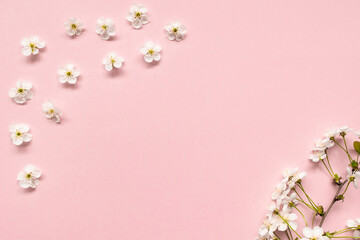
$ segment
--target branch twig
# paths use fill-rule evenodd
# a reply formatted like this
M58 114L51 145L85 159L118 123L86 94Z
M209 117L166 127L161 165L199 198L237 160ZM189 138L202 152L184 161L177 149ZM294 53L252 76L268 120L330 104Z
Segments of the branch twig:
M332 201L326 211L324 215L321 220L320 225L319 223L320 228L323 224L328 214L335 203L335 202L339 200L338 197L339 194L344 185L348 182L348 179L345 180L345 181L338 186L338 189Z

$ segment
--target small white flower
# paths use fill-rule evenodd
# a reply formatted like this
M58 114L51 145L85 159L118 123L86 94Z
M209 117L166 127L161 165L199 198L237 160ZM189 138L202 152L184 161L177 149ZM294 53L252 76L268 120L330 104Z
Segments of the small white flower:
M279 223L277 216L270 214L269 213L268 217L263 223L260 227L258 232L261 237L271 237L275 236L274 233L276 230L278 226L278 221Z
M347 221L347 225L349 228L353 228L355 230L353 236L355 238L360 238L360 218L358 218L354 220L349 220Z
M324 138L332 138L336 136L340 133L340 130L337 128L333 128L331 129L330 129L326 132L324 136L326 137Z
M142 47L140 51L144 56L145 61L149 63L153 62L153 60L158 61L160 60L161 56L160 52L161 50L161 46L159 45L157 45L150 41L147 41L143 47Z
M359 188L360 178L360 172L358 171L353 171L352 168L348 167L347 168L347 175L348 173L347 177L351 183L352 181L354 186L357 190Z
M17 179L19 182L20 187L25 188L30 188L28 187L35 188L39 185L39 179L41 175L41 171L37 169L32 165L28 165L24 167L23 171L19 172L17 178Z
M334 142L330 139L329 138L325 138L323 139L319 139L315 141L315 149L313 150L316 150L325 151L325 150L334 146Z
M53 102L49 101L46 101L42 106L42 108L46 118L49 119L51 119L57 123L60 123L60 116L62 113L54 106Z
M343 133L346 134L351 131L353 130L353 129L346 126L343 126L339 128L339 133Z
M28 100L32 99L33 95L32 90L31 92L32 85L31 83L24 81L19 80L18 82L17 80L16 86L15 88L11 88L9 92L9 97L14 99L15 102L21 104L25 103Z
M68 21L64 23L64 25L67 31L67 34L70 36L79 36L81 33L83 29L83 23L78 21L77 20L75 17L70 17Z
M288 228L288 226L295 230L297 229L297 223L294 221L297 219L297 215L295 213L291 213L288 207L288 206L285 205L283 208L283 210L279 213L281 217L280 219L282 220L278 227L278 230L281 231L286 231Z
M324 232L322 228L318 226L316 226L312 229L308 227L306 227L303 229L303 233L305 237L306 238L302 238L302 240L328 240L330 239L326 236L323 236Z
M58 78L61 83L65 83L67 82L71 84L75 84L77 82L77 78L80 74L80 72L75 69L73 64L67 64L65 67L58 70Z
M165 31L166 29L168 39L170 40L174 40L179 41L183 40L186 32L185 26L184 26L179 22L174 22L170 24L165 26Z
M32 54L35 55L39 53L39 49L44 48L46 44L45 42L39 39L40 38L36 36L32 36L28 38L23 38L21 41L21 45L23 46L22 50L22 54L26 56L28 56Z
M147 9L143 6L140 4L138 5L132 5L127 15L127 20L131 22L132 26L136 29L137 29L141 28L143 24L147 24L149 22L149 18L147 15Z
M103 59L103 63L107 71L111 71L113 68L113 67L117 68L121 68L123 61L124 63L124 58L120 56L118 56L114 53L110 53Z
M312 155L310 155L309 159L313 161L314 162L320 162L318 161L322 160L326 158L326 155L324 151L322 150L315 150Z
M109 18L105 19L102 17L97 20L96 29L96 33L100 35L100 37L104 40L108 40L110 37L115 35L115 28L113 20Z
M31 141L32 137L33 136L29 133L27 132L31 129L30 128L28 124L14 124L9 127L9 130L11 134L11 137L13 144L17 145L21 145L23 142L27 142Z

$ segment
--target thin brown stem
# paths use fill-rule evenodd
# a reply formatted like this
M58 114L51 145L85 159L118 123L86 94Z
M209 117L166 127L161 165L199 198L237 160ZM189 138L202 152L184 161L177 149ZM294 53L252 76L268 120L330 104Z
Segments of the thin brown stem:
M332 201L326 211L323 217L322 218L320 223L319 225L321 228L325 220L331 209L335 203L335 202L339 200L338 197L339 194L342 188L347 182L348 180L346 179L345 181L338 186L338 189Z

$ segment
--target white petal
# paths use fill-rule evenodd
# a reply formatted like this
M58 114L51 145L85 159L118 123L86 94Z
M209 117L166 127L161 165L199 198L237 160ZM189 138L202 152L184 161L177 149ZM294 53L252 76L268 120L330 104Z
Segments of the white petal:
M136 18L135 18L133 22L132 20L132 26L136 29L137 29L141 28L142 24L142 21L140 19Z
M171 32L167 32L167 36L169 40L174 40L175 38L175 34Z
M26 179L22 180L19 181L19 186L23 188L29 188L31 184L30 181L29 181Z
M111 71L113 68L112 64L110 62L109 64L105 64L105 68L107 71Z
M22 53L24 56L28 56L31 55L32 51L31 52L31 48L25 47L26 48L22 48Z
M148 54L144 55L144 57L145 61L149 63L153 61L153 56L149 54Z
M17 89L15 88L11 88L9 91L9 97L14 98L15 97L17 93Z
M38 48L34 48L36 49L33 49L32 54L35 55L39 53L39 49Z
M100 34L101 39L106 40L108 40L110 37L111 36L107 33L105 32Z
M68 79L68 83L73 84L75 84L77 81L78 80L74 77Z
M303 233L305 237L310 238L312 237L312 229L308 227L306 227L303 229Z
M315 226L313 230L313 233L314 237L321 237L322 236L324 232L323 229L317 226Z
M122 65L122 61L117 61L113 64L115 68L120 68Z
M23 141L26 142L30 142L32 139L32 135L29 133L25 134L23 136Z
M12 141L14 145L21 145L23 142L23 138L21 137L16 137L16 136L12 138Z
M155 61L159 61L161 57L161 54L159 53L155 53L153 54L153 58Z
M26 96L22 94L18 94L13 98L16 103L22 104L26 102Z

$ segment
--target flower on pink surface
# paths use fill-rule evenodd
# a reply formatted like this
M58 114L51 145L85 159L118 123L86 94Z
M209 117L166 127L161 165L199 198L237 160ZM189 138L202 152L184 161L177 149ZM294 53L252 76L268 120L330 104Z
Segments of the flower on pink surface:
M100 35L101 39L106 40L108 40L110 37L115 35L115 28L113 20L109 18L106 19L102 17L98 19L96 25L96 30L95 28L96 33Z
M32 165L26 165L22 171L18 173L17 179L19 182L19 186L23 188L27 188L31 187L32 188L36 188L39 184L39 179L41 175L41 171Z
M174 40L179 41L183 40L186 32L185 26L183 25L179 22L174 22L165 26L165 31L166 29L167 36L169 40Z
M64 23L65 29L66 27L66 31L69 36L78 36L82 33L83 27L83 23L78 21L75 17L70 17L68 21Z
M159 61L161 57L160 50L161 52L161 46L153 43L152 41L147 41L144 46L140 49L140 51L144 56L145 61L149 63L150 63L154 61Z
M27 37L22 39L21 41L22 49L22 54L25 56L30 56L31 54L35 55L39 53L39 49L44 48L46 44L45 42L38 37L36 36L30 36L32 37Z
M133 5L131 6L126 18L132 24L133 28L138 29L140 29L141 28L143 24L147 24L149 22L149 18L147 14L147 10L143 5L139 4L140 5Z
M32 99L33 95L33 92L31 91L32 85L31 83L24 81L20 80L16 82L16 87L9 90L9 96L11 99L12 97L14 101L19 104L23 104L28 100Z
M24 143L25 142L30 142L32 139L32 135L29 133L30 127L28 124L14 124L9 127L9 130L11 134L11 139L14 145L20 145Z

